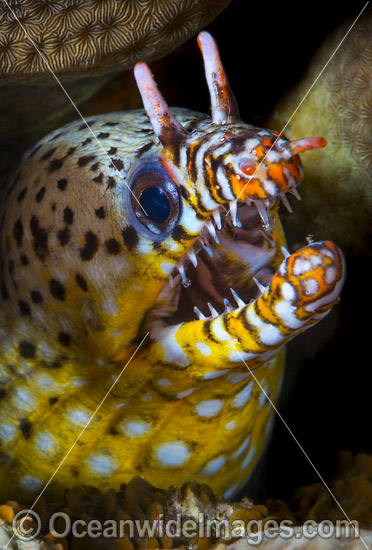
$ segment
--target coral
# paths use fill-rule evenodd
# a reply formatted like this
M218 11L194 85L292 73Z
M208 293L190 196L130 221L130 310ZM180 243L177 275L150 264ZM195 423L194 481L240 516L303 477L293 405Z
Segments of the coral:
M0 72L2 79L31 84L55 83L50 68L61 80L94 76L131 68L139 60L150 61L164 56L208 23L229 4L231 0L185 0L174 2L167 0L148 0L119 2L115 0L70 0L66 2L59 0L22 0L22 2L10 2L10 8L2 2L0 8Z
M304 225L309 234L333 239L350 254L371 253L372 227L370 221L372 213L372 89L371 85L372 51L371 35L372 29L372 13L366 12L348 35L285 130L287 137L294 139L303 135L323 135L329 142L323 153L310 152L304 160L306 179L300 191L304 199L294 214L286 218L286 226L294 239L301 239ZM313 59L307 75L293 91L279 103L268 121L268 125L279 130L283 128L330 58L350 27L352 21L346 21L322 46Z

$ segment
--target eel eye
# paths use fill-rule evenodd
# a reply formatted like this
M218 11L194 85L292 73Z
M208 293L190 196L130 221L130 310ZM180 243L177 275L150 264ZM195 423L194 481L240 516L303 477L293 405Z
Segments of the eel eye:
M179 191L178 187L158 157L154 156L147 156L138 160L129 171L127 178L126 201L129 220L132 224L141 234L154 240L161 240L171 233L179 219L181 207Z

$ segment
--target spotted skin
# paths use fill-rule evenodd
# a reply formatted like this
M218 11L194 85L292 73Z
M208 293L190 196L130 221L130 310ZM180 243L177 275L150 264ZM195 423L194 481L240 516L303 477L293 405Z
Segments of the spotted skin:
M278 215L278 194L294 189L302 179L302 168L295 148L321 146L315 138L293 145L273 131L255 128L240 121L230 91L212 98L212 118L183 109L169 109L158 91L146 65L136 66L136 76L146 109L91 117L87 120L102 148L80 120L50 133L25 154L1 201L0 411L0 497L29 500L43 488L63 460L63 464L48 487L48 494L58 497L66 487L81 483L108 489L141 474L156 486L166 487L192 479L211 484L214 490L232 497L248 477L263 450L271 427L272 406L278 398L284 365L283 345L326 315L337 300L342 286L344 269L341 252L330 242L313 243L284 259L282 248L285 243ZM141 210L142 191L147 190L169 214L163 219L159 212ZM214 72L222 69L216 48L212 48L215 58L206 62L207 82L215 87ZM198 37L203 53L212 47L211 37L204 32ZM133 352L146 334L145 342L122 373ZM265 288L259 291L252 277L258 278ZM225 77L218 81L221 87L229 86ZM237 302L232 307L231 286Z

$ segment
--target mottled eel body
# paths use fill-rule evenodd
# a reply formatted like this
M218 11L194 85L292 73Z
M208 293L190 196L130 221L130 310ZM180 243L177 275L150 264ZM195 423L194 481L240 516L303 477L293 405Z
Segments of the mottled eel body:
M264 447L273 410L265 394L276 402L283 370L283 344L324 317L337 299L343 282L342 255L331 242L313 243L291 255L283 254L284 238L277 213L279 196L296 188L303 178L298 152L325 145L321 137L289 142L274 131L258 129L241 122L213 40L206 32L199 35L212 102L212 120L204 114L167 107L145 64L136 65L135 74L146 110L95 116L87 120L102 148L81 120L52 132L26 153L3 198L1 218L0 405L0 492L2 497L30 498L41 490L69 451L68 456L47 489L56 496L66 487L81 483L102 487L115 486L139 473L156 485L165 487L194 478L231 497L246 480ZM106 398L106 394L147 332L148 336Z

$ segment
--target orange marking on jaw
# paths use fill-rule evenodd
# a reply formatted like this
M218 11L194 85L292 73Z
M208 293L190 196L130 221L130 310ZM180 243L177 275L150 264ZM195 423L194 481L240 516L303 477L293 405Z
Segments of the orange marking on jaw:
M261 143L262 143L262 145L266 147L270 147L272 146L272 142L270 138L267 138L263 139Z
M268 175L279 185L282 190L282 191L286 191L288 187L287 188L287 183L284 178L283 170L283 166L280 164L271 164L268 170Z
M264 199L268 197L265 191L262 187L261 182L258 178L254 178L247 183L239 179L234 176L231 176L231 182L232 190L235 196L239 196L239 199L244 201L250 199L254 200L259 199Z
M301 179L301 175L297 167L292 164L287 164L286 162L285 166L289 171L295 178L298 181L302 180Z

